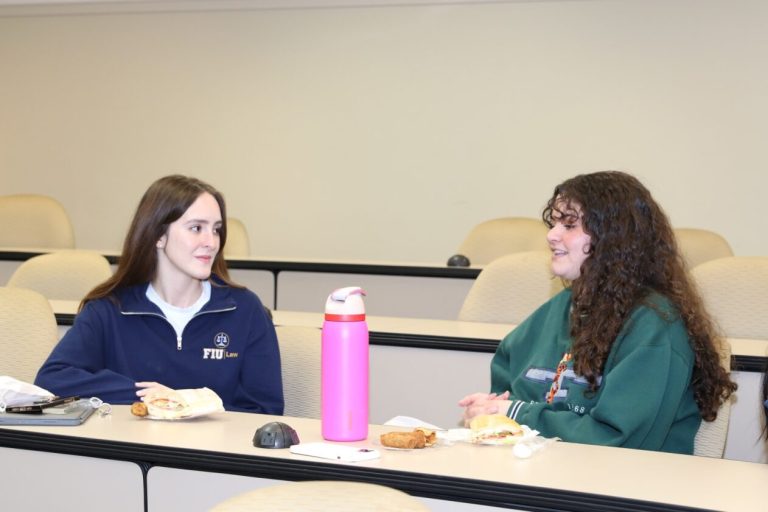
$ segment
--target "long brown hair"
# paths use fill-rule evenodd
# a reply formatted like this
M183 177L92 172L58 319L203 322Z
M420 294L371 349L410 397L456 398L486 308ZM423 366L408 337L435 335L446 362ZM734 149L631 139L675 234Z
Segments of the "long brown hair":
M80 304L81 309L89 301L106 297L116 300L114 293L119 288L150 282L155 276L157 268L156 242L166 233L169 225L180 218L198 197L205 193L211 194L218 204L222 218L222 224L219 231L220 245L212 266L212 273L227 285L240 287L231 282L223 254L227 236L226 208L223 195L212 186L195 178L179 175L170 175L157 180L147 189L139 203L125 238L121 254L116 272L106 281L89 292Z
M585 377L593 391L597 389L597 378L603 372L609 352L629 314L654 291L666 297L676 308L686 327L695 358L692 379L695 398L703 418L708 421L715 420L720 405L737 387L720 363L720 348L725 341L716 331L689 276L667 216L648 191L634 176L618 171L606 171L576 176L557 186L542 215L544 221L551 227L554 217L573 215L575 211L580 212L583 229L591 238L588 258L582 263L580 277L571 283L573 295L570 317L575 371Z

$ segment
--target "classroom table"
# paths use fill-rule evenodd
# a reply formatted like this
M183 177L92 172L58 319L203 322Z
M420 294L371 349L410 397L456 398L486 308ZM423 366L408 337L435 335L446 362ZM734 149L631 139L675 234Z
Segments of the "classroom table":
M471 392L488 390L490 386L490 362L499 341L516 326L509 324L495 324L433 319L423 319L367 316L370 333L370 417L373 422L383 423L396 415L410 415L446 428L455 427L462 412L456 404L460 398ZM739 386L731 411L725 458L753 462L768 462L768 444L761 439L762 415L759 398L762 374L768 359L768 340L750 340L729 338L732 350L732 377ZM296 325L321 328L324 314L277 310L272 312L275 325ZM73 321L77 303L69 301L51 301L62 334Z
M768 478L768 465L638 450L556 442L527 459L515 458L510 447L480 446L459 442L418 450L388 450L379 445L379 434L399 428L371 424L367 440L344 444L380 450L381 458L371 461L350 463L289 454L288 450L254 448L251 442L256 429L267 422L281 421L293 426L302 442L321 442L321 420L226 412L184 421L155 421L131 416L129 406L114 406L111 416L93 415L85 424L75 427L5 426L0 429L0 446L17 450L95 458L99 463L110 460L136 463L145 470L147 511L168 510L162 506L172 502L174 510L200 511L244 490L283 481L326 479L368 482L390 486L427 500L431 510L486 510L490 507L546 511L594 511L639 510L668 511L699 509L733 511L764 509L764 486ZM19 472L34 476L36 460L16 456L12 467ZM116 477L105 467L104 472L86 483L90 486L106 485ZM75 473L62 472L59 478L76 486L86 484ZM137 491L135 481L127 481L122 492L133 496ZM33 484L19 488L25 492L39 488ZM244 484L243 476L253 480Z

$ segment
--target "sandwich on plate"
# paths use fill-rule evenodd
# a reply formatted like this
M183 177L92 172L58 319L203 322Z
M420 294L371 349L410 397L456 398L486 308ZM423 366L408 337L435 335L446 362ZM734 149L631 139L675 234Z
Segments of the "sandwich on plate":
M520 425L515 421L501 414L495 414L491 415L480 415L473 418L470 423L471 438L471 442L479 444L510 445L517 443L524 436L524 431Z

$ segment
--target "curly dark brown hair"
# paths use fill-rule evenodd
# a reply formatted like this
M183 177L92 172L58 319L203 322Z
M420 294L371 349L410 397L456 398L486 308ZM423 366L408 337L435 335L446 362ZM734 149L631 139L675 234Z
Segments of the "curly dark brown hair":
M640 304L653 305L644 301L654 291L666 297L677 309L686 327L695 358L692 379L694 395L703 419L713 421L721 404L737 387L721 364L720 355L724 339L716 332L713 321L704 309L700 296L689 276L667 216L648 191L635 177L620 171L605 171L575 176L557 186L542 215L544 222L551 227L557 218L579 214L585 232L590 236L589 256L582 264L579 278L572 282L572 310L570 316L575 371L587 379L591 390L595 391L613 343L631 312Z

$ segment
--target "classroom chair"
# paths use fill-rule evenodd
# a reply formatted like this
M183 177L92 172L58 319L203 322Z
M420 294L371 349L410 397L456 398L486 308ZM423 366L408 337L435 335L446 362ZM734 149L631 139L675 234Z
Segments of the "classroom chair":
M334 512L428 512L429 508L416 498L404 492L378 484L341 481L302 481L279 484L261 488L238 495L220 503L211 509L211 512L257 512L261 511Z
M79 301L91 290L97 285L103 282L113 274L108 260L98 252L74 249L53 252L32 257L18 266L11 276L7 284L8 287L31 289L40 293L50 300L68 300Z
M227 239L224 251L225 258L241 258L250 256L250 244L247 230L243 222L236 218L227 217Z
M304 417L320 419L321 415L320 410L320 394L321 330L315 327L293 326L287 326L277 325L276 330L280 350L283 387L285 405L284 412L286 416Z
M730 414L734 396L732 395L723 403L718 411L717 418L712 422L702 421L695 437L694 442L694 455L721 458L723 457L727 440ZM731 359L731 351L730 346L726 341L721 354L721 363L730 373Z
M692 277L699 289L706 308L726 337L733 338L760 339L768 339L768 316L765 311L768 300L768 256L732 256L713 260L700 264L691 270Z
M30 290L18 288L0 287L0 354L0 375L6 375L28 383L33 383L38 371L59 339L57 323L48 300L40 293Z
M541 219L522 217L504 217L489 220L476 225L469 233L459 247L457 254L466 257L471 265L485 265L497 258L511 253L536 250L544 250L548 248L546 237L548 229Z
M34 248L53 249L67 249L75 247L74 232L69 216L62 205L52 197L36 194L0 195L0 247Z
M691 269L702 263L719 258L733 256L734 254L729 244L726 239L717 233L709 230L690 228L675 228L674 233L680 250L687 264L689 269Z
M519 324L540 306L563 288L562 281L551 273L551 251L525 251L511 254L495 259L483 268L470 289L459 312L458 320L462 321Z

